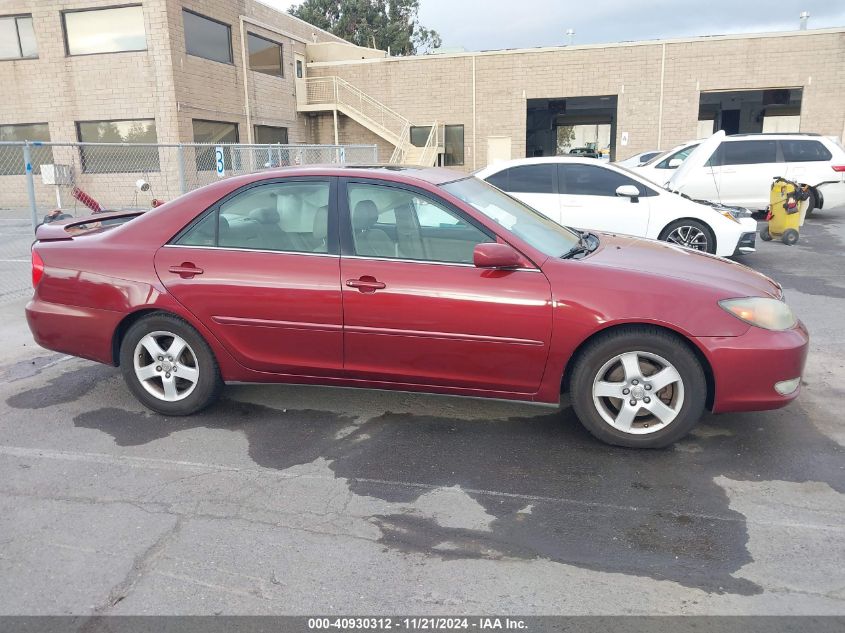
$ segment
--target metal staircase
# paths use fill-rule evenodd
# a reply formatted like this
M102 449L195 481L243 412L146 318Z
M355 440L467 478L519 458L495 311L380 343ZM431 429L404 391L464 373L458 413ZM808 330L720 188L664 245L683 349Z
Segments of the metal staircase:
M437 121L431 124L431 131L425 145L421 147L414 146L410 141L411 122L381 102L371 97L355 86L336 76L310 77L305 79L305 99L299 98L297 107L300 112L315 112L336 111L343 114L391 143L395 149L389 160L389 164L401 164L431 166L435 165L439 151L439 134Z

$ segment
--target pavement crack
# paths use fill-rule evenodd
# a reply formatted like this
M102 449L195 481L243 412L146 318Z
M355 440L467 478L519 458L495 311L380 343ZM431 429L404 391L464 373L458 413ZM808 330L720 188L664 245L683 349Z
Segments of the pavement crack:
M102 615L130 595L135 587L150 570L154 563L162 554L170 541L178 535L183 525L183 517L175 514L173 525L165 531L145 550L136 556L127 574L122 581L115 585L110 591L107 599L93 609L93 616ZM87 630L83 626L82 631Z

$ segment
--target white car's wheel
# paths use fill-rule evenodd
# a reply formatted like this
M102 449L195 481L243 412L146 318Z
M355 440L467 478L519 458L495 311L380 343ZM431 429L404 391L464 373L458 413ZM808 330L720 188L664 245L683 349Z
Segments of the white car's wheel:
M716 253L716 240L711 229L703 223L692 219L682 219L669 224L661 233L658 239L696 250L714 254Z

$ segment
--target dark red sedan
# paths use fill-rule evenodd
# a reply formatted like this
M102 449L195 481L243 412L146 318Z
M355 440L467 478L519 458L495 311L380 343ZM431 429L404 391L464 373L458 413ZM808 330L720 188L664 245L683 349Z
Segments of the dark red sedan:
M146 407L165 415L188 415L212 404L226 382L297 383L405 390L526 401L555 406L567 390L579 419L596 437L614 444L642 447L666 446L689 431L707 408L715 412L762 410L784 406L797 396L808 344L808 333L783 300L781 288L770 279L734 262L663 243L616 235L583 233L559 226L485 182L450 170L399 168L290 168L222 180L146 213L110 214L42 226L32 249L34 297L25 310L36 341L47 348L121 367L129 388Z

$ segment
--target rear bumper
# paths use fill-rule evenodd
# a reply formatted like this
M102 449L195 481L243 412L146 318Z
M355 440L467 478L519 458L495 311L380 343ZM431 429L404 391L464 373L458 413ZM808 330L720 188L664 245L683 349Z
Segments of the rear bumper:
M832 182L819 185L816 188L820 193L823 199L823 208L826 210L845 206L845 182Z
M35 298L26 305L26 316L29 327L37 344L51 350L108 364L114 364L112 348L112 335L124 315L118 312L52 303Z
M768 410L780 408L787 405L800 394L800 385L791 393L782 395L775 390L775 384L801 377L805 364L809 342L809 334L800 320L797 326L789 330L777 332L751 326L744 335L736 337L703 337L698 339L705 348L712 367L715 386L713 413Z

